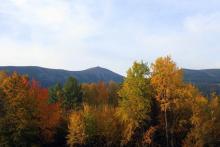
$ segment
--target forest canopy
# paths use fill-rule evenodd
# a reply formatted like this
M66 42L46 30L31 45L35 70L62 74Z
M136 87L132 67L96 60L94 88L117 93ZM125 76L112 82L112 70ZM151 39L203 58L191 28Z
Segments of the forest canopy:
M31 80L25 75L21 75L15 72L11 75L4 72L0 72L0 146L5 147L48 147L83 146L96 147L105 146L109 147L122 146L141 147L139 146L160 147L177 147L181 146L186 147L216 147L220 146L220 96L213 93L209 99L202 94L195 86L185 83L183 79L183 72L169 56L159 58L151 65L135 61L132 66L128 69L127 74L122 83L116 83L112 81L108 83L101 81L97 83L80 83L74 77L70 77L63 85L58 83L50 88L43 88L36 80Z

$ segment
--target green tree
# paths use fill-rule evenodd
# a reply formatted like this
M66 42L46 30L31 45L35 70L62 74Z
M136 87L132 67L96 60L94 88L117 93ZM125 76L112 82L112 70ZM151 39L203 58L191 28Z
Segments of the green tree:
M139 128L141 128L144 123L148 123L150 120L149 114L151 110L151 91L150 80L149 75L150 77L150 72L148 66L142 62L140 62L142 63L134 62L133 66L128 70L127 75L124 82L123 82L121 90L119 91L119 95L121 99L119 101L119 106L116 114L123 124L124 128L123 135L123 143L127 143L131 140L134 135L135 131ZM138 142L138 138L134 139Z
M63 90L64 98L63 96L62 104L61 104L66 110L70 110L75 109L82 103L82 97L81 86L75 78L71 77L70 77L64 85Z
M59 83L58 83L52 87L49 88L49 94L50 98L49 99L49 103L55 103L59 101L61 99L58 99L63 97L62 85Z
M68 112L79 107L82 102L82 95L81 86L75 78L71 77L69 77L67 81L65 83L63 87L59 84L56 84L54 87L50 88L49 93L50 97L49 102L53 103L56 102L60 102L62 109L66 112Z

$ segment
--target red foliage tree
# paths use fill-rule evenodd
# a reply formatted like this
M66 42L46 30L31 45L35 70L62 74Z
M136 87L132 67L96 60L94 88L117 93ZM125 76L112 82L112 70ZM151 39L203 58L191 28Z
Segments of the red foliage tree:
M45 143L50 143L54 140L54 136L56 132L56 128L57 128L60 122L61 116L61 112L59 103L57 103L49 104L48 101L49 96L48 93L48 89L44 88L41 88L36 81L32 81L31 85L32 89L32 92L37 100L38 117L39 123L40 133L40 137L44 144Z

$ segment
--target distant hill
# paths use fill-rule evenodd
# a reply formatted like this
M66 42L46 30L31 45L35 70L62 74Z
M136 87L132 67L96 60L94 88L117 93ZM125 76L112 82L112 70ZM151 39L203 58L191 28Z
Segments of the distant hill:
M205 94L209 94L213 92L220 94L220 69L213 69L197 70L183 69L184 73L184 80L189 83L193 83L195 85Z
M120 75L107 69L100 67L88 68L90 69L79 71L71 71L56 69L52 69L39 67L33 66L0 66L0 70L7 71L5 72L11 73L15 71L21 74L23 74L27 75L32 79L39 81L42 86L47 87L51 86L57 83L58 82L62 84L66 81L68 77L72 76L82 83L88 83L102 81L106 82L113 81L118 82L118 83L123 81L123 76Z
M101 81L108 82L110 81L114 81L119 83L123 81L123 76L120 75L107 69L100 67L95 67L80 71L70 71L58 69L52 69L40 67L32 66L0 66L0 70L3 70L10 73L14 71L19 72L17 73L29 75L30 78L39 81L42 86L47 87L51 86L58 82L62 84L65 82L68 77L72 76L82 83L88 83ZM205 94L209 94L212 92L216 92L220 95L220 69L213 69L199 70L183 69L184 73L184 79L187 83L191 83L195 85Z

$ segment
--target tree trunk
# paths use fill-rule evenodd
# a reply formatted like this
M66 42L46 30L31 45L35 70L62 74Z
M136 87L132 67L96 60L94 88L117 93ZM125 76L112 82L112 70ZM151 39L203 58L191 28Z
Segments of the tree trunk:
M174 141L173 134L173 130L171 134L172 135L171 138L171 147L174 147Z
M167 116L166 107L165 109L165 113L164 111L165 115L164 118L165 116L164 120L165 118L165 124L166 138L166 146L169 147L169 145L168 138L169 140L168 133L168 129Z
M174 119L175 114L174 116L174 111L172 111L171 115L172 113L172 122L171 126L172 124L171 129L171 147L174 147L174 127L176 122L176 118L175 120L176 116Z

